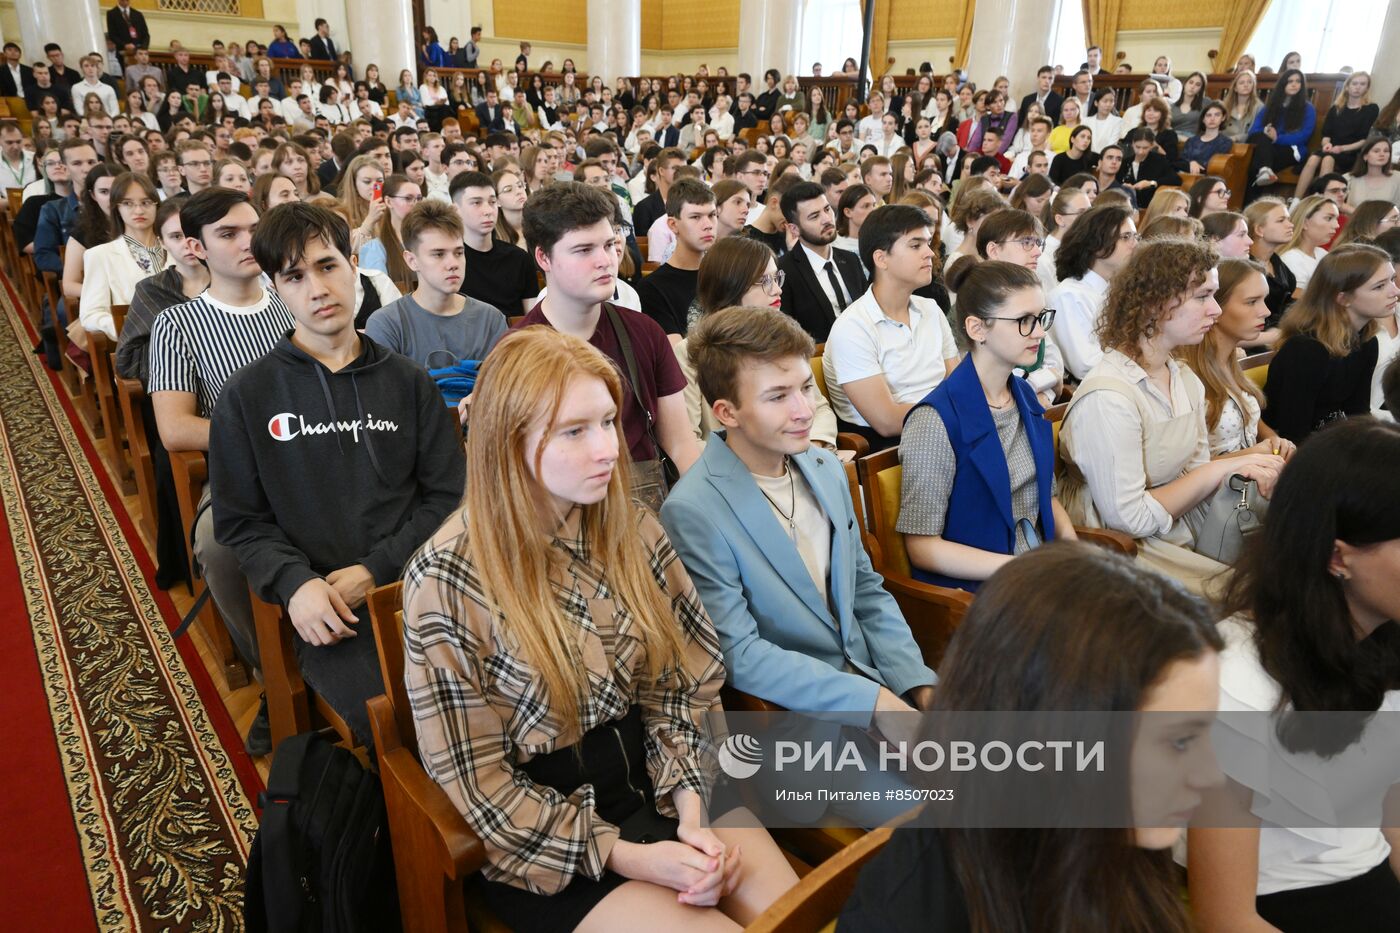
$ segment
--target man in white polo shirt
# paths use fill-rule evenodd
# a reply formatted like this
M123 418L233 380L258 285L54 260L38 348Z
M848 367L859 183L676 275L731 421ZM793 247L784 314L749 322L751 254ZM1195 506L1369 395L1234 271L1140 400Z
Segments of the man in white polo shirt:
M873 452L898 444L906 413L955 369L958 361L956 342L944 310L934 300L915 296L914 292L930 283L933 269L932 221L922 209L906 205L888 205L871 212L862 226L859 240L861 260L872 273L872 286L833 322L823 353L823 372L840 431L859 433L870 441Z

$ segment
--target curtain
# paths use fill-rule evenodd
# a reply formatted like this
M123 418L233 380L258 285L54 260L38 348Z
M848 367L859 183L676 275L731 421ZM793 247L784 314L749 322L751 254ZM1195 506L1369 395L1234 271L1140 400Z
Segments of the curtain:
M1247 45L1271 4L1271 0L1235 0L1227 6L1215 66L1216 72L1226 72L1233 68L1240 55L1246 51ZM1267 61L1260 64L1272 64Z
M970 48L976 0L964 0L957 28L955 49L953 65L960 70L966 67Z
M1123 0L1082 0L1086 39L1086 45L1097 45L1102 48L1101 69L1111 72L1115 69L1116 39ZM1066 63L1066 72L1069 73L1069 63ZM1246 2L1246 0L1236 0L1236 2Z

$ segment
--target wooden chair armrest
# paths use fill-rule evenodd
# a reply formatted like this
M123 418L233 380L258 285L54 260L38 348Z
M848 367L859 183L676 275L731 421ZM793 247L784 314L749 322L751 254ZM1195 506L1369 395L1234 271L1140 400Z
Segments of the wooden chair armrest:
M1131 558L1136 557L1139 549L1136 540L1126 533L1112 529L1090 528L1075 526L1076 533L1080 539L1086 542L1124 555Z
M885 573L884 588L894 597L904 616L919 647L925 663L936 670L950 638L973 601L973 594L966 591L932 585L902 575Z
M172 469L177 479L184 478L191 484L198 484L202 486L208 479L207 461L205 451L169 451L169 457Z
M463 881L481 868L486 862L484 844L470 828L440 786L427 776L422 767L406 748L398 748L379 755L379 767L387 785L392 781L394 792L403 794L400 802L408 812L399 814L401 819L406 819L413 828L408 839L395 844L410 844L421 853L424 848L431 849L443 876L454 881ZM377 702L388 702L383 696L369 700L371 705Z
M744 692L726 683L721 689L722 706L726 711L735 712L784 712L785 708L771 702Z
M857 459L866 456L870 451L869 441L863 436L850 432L837 433L836 444L838 450L850 450L855 452Z

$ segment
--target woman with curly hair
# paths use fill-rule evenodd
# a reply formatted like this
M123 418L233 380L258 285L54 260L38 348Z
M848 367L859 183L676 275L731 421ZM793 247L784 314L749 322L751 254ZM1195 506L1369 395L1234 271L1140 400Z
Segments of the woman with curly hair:
M1218 288L1217 255L1211 247L1186 240L1159 240L1142 244L1111 284L1097 332L1104 356L1081 383L1067 410L1061 435L1063 506L1076 525L1117 529L1139 540L1139 561L1177 579L1195 592L1206 593L1207 582L1227 567L1194 552L1196 536L1206 517L1212 496L1231 473L1255 480L1267 498L1284 461L1273 453L1254 453L1219 461L1211 461L1204 386L1196 375L1173 358L1178 351L1201 342L1222 313L1214 297Z

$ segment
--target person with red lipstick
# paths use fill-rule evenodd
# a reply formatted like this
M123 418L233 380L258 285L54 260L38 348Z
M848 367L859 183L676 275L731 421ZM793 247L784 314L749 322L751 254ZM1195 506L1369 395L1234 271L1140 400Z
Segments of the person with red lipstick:
M699 179L682 178L671 186L666 198L667 225L675 237L675 248L667 262L642 279L637 288L643 313L656 321L673 341L685 336L692 321L691 307L695 300L698 272L703 256L715 242L717 231L717 206L714 193Z

